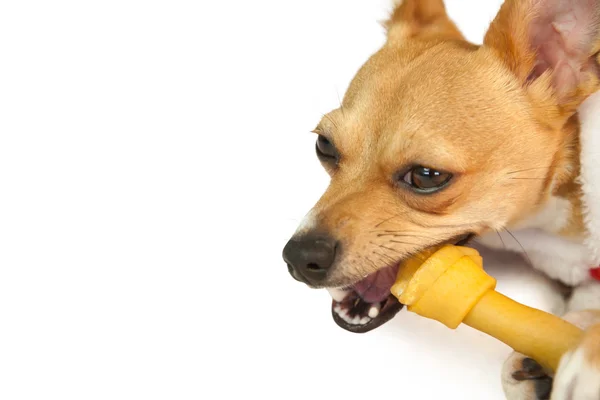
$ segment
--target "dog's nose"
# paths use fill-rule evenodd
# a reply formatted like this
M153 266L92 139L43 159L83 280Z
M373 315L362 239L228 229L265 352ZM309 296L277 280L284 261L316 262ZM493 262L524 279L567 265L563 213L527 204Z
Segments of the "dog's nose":
M298 238L292 238L286 245L283 251L283 257L289 268L291 267L293 276L310 284L317 284L325 279L328 271L333 264L338 246L336 241L329 237L322 236L305 236Z

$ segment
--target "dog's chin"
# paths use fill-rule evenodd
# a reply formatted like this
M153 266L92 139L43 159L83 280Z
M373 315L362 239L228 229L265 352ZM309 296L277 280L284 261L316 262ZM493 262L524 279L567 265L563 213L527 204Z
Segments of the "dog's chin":
M390 289L395 282L398 271L402 262L398 262L392 265L378 270L350 286L340 289L327 289L332 297L332 315L335 323L345 330L355 333L366 333L382 325L392 319L404 306L391 294ZM470 233L446 242L462 246L467 244L475 235Z

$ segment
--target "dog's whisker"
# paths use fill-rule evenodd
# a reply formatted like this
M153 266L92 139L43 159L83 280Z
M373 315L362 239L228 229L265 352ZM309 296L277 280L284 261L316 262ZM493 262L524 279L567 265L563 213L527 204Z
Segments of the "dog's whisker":
M374 251L373 253L388 260L388 264L392 263L396 263L397 260L396 260L388 255L386 254L381 254Z
M332 125L337 129L335 130L339 130L339 127L335 121L329 115L325 114L323 114L323 118L325 118L330 121Z
M427 225L420 223L422 222L415 221L414 224L417 225L422 228L429 229L441 228L448 229L474 229L476 225L472 223L456 224L445 224Z
M405 255L405 253L403 252L401 252L393 248L389 247L379 244L378 244L374 242L369 242L372 244L384 249L397 253L401 255Z
M520 242L515 236L515 235L506 228L503 228L518 244L522 250L526 259L530 266L534 265L533 264L527 252L523 246Z
M412 234L407 234L387 233L380 233L382 234L377 234L377 237L384 237L388 236L395 237L416 238L417 238L428 240L436 240L439 238L429 236L425 236Z
M415 229L373 229L368 232L375 234L380 233L388 233L411 234L419 234L423 233L422 229L418 229L424 227L430 229L439 227L441 228L463 226L461 225L440 225L422 226L418 224L414 224L420 226L414 227L409 227ZM468 224L464 224L464 226L473 226ZM436 232L436 236L438 236Z
M513 171L506 173L506 175L510 175L519 173L524 172L535 170L544 169L546 170L550 168L551 167L532 167L534 168L530 168Z
M371 230L370 233L397 233L410 234L422 232L419 230L415 230L401 229L397 230L391 229L378 229L374 230Z
M500 232L497 230L495 230L495 231L500 239L503 245L504 249L507 249L506 245L502 237Z
M341 111L344 118L346 117L345 115L345 111L343 107L343 106L339 93L339 92L336 88L336 93L338 98L339 106L340 111Z
M379 223L375 225L375 228L377 228L385 223L390 221L395 218L405 215L408 211L398 214L396 214L386 219L385 219Z
M369 233L373 233L377 234L380 233L389 233L408 234L417 234L421 232L420 230L409 230L403 229L399 230L383 229L373 229L375 230L370 230Z
M389 240L390 243L404 244L407 245L419 246L421 244L409 242L403 241L393 240Z
M512 177L507 179L512 180L540 180L544 181L548 179L547 178L529 177Z
M377 271L378 267L369 257L363 257L361 256L360 258L365 260L366 261L372 266L375 271L376 269Z
M380 264L382 265L386 265L386 261L382 259L381 255L379 253L373 252L374 257L375 255L379 256L377 258ZM376 267L376 269L379 269L379 267Z
M383 245L379 245L379 247L380 247L387 250L397 253L401 255L402 255L406 254L397 250Z

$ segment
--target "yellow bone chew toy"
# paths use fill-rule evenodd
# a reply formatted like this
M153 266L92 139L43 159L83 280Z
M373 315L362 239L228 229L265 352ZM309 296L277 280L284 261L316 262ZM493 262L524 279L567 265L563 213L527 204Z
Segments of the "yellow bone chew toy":
M448 245L436 250L429 250L418 256L407 261L400 267L395 283L390 292L410 311L422 316L439 321L452 329L463 323L496 338L521 353L536 360L544 367L555 372L562 355L576 345L583 333L580 329L556 316L521 304L495 291L496 280L485 273L481 257L475 249Z

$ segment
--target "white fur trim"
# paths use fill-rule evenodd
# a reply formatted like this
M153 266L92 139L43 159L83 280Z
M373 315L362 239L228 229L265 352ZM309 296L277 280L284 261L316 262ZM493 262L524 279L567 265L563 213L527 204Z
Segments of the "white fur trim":
M499 234L489 234L478 239L480 243L491 248L504 249L519 253L526 253L526 258L531 262L533 267L543 272L551 278L559 280L569 285L576 286L590 279L589 268L594 262L590 261L588 248L580 242L576 242L548 232L538 228L529 228L512 231L512 236L504 231ZM556 219L561 219L559 214ZM539 218L533 217L539 221Z
M579 112L581 127L581 174L580 179L584 193L583 200L585 221L589 236L585 243L592 253L593 257L596 262L600 263L600 91L587 99L580 107Z
M570 312L573 311L589 310L596 309L596 310L600 309L600 282L594 281L590 281L575 288L568 302L567 308Z

